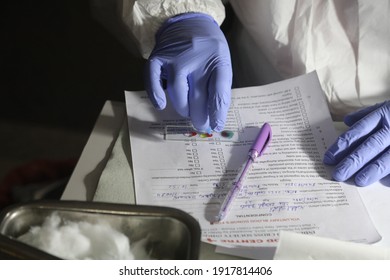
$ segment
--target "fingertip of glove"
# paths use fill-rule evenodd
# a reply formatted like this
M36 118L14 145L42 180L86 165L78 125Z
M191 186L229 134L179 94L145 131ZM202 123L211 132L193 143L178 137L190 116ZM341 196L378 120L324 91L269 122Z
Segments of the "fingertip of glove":
M377 171L373 172L372 173L372 168L368 167L370 168L366 168L359 172L355 177L355 183L357 186L364 187L369 185L376 181L377 179L375 175Z
M330 152L326 152L324 155L323 159L323 163L329 165L334 165L336 162L335 157Z
M221 132L223 130L224 126L217 126L212 129L212 130L216 132Z
M370 180L366 180L368 179L364 177L363 178L360 176L356 176L355 179L355 184L360 187L363 187L367 186L371 184L372 183L368 181Z
M340 167L336 167L334 170L332 175L333 179L339 182L342 182L347 180L348 178L346 174L347 174L347 170L346 172L345 168Z
M153 105L155 109L159 110L163 110L166 106L166 103L163 101L159 102L155 99L151 99Z
M350 127L356 122L354 115L354 113L353 115L352 113L347 115L343 118L345 119L343 120L346 125Z
M166 105L166 100L164 96L158 93L157 92L150 89L147 89L147 94L148 92L149 99L151 102L154 108L158 110L162 110L165 109Z
M219 120L215 121L211 126L211 129L216 132L221 132L224 128L224 122L222 121L217 121Z

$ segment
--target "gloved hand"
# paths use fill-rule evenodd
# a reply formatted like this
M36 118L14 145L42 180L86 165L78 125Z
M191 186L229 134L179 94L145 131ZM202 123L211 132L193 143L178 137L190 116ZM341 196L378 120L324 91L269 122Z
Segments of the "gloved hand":
M188 13L173 17L166 21L160 29L156 36L156 44L146 64L145 83L146 90L154 107L161 110L165 108L167 103L162 83L166 80L166 90L174 108L181 116L190 118L194 127L199 131L208 132L212 130L219 131L223 129L230 104L231 94L232 72L229 48L226 40L219 26L210 16L199 13Z
M344 121L350 128L348 131L341 135L331 147L326 152L324 158L324 163L332 165L337 164L333 172L333 178L338 181L344 181L355 175L355 183L359 186L366 186L381 179L390 173L390 100L382 103L366 108L354 113L347 115Z

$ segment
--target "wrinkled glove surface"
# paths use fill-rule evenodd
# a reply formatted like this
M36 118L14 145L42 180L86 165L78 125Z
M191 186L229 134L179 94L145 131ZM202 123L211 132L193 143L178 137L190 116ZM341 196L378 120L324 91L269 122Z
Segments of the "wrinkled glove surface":
M166 21L156 35L156 44L146 64L145 81L145 87L151 101L155 108L161 110L166 107L167 101L163 85L166 81L166 91L175 110L182 116L190 119L194 127L200 131L221 131L225 125L227 113L230 105L231 97L232 71L229 48L225 36L216 22L208 15L197 13L189 13L176 16Z
M377 181L390 174L390 100L382 103L366 108L346 116L344 122L350 127L348 131L339 136L335 143L327 150L324 156L324 164L336 165L333 173L333 178L338 181L344 181L354 176L355 183L359 186L366 186Z

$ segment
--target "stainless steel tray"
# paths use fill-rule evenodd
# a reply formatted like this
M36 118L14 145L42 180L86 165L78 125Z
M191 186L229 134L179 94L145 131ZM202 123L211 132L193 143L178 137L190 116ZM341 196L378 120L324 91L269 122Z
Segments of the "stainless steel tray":
M127 236L133 242L148 236L148 240L146 246L153 259L195 259L199 258L200 238L200 227L198 222L190 215L178 209L166 207L134 205L117 204L97 202L69 201L35 201L11 206L0 213L0 258L21 259L56 259L57 257L18 241L17 238L29 231L32 226L41 226L46 217L55 212L62 218L72 222L87 221L92 222L103 219L114 228Z

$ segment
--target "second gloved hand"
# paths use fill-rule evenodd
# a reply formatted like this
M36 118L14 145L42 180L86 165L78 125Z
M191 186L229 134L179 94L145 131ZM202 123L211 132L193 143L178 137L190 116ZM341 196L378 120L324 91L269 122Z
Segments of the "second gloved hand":
M221 131L224 127L228 110L230 105L232 76L231 62L229 48L225 37L217 23L208 15L197 13L187 13L169 19L162 26L156 36L156 44L146 64L145 83L146 90L154 107L161 110L166 107L167 101L163 86L164 81L166 81L166 90L174 108L182 116L191 119L193 126L200 131Z
M346 116L345 122L350 128L348 131L341 135L331 147L326 152L324 158L324 163L332 165L337 165L333 172L334 179L338 181L344 181L355 175L355 183L359 186L366 186L381 179L390 174L390 101L382 103L372 106Z

